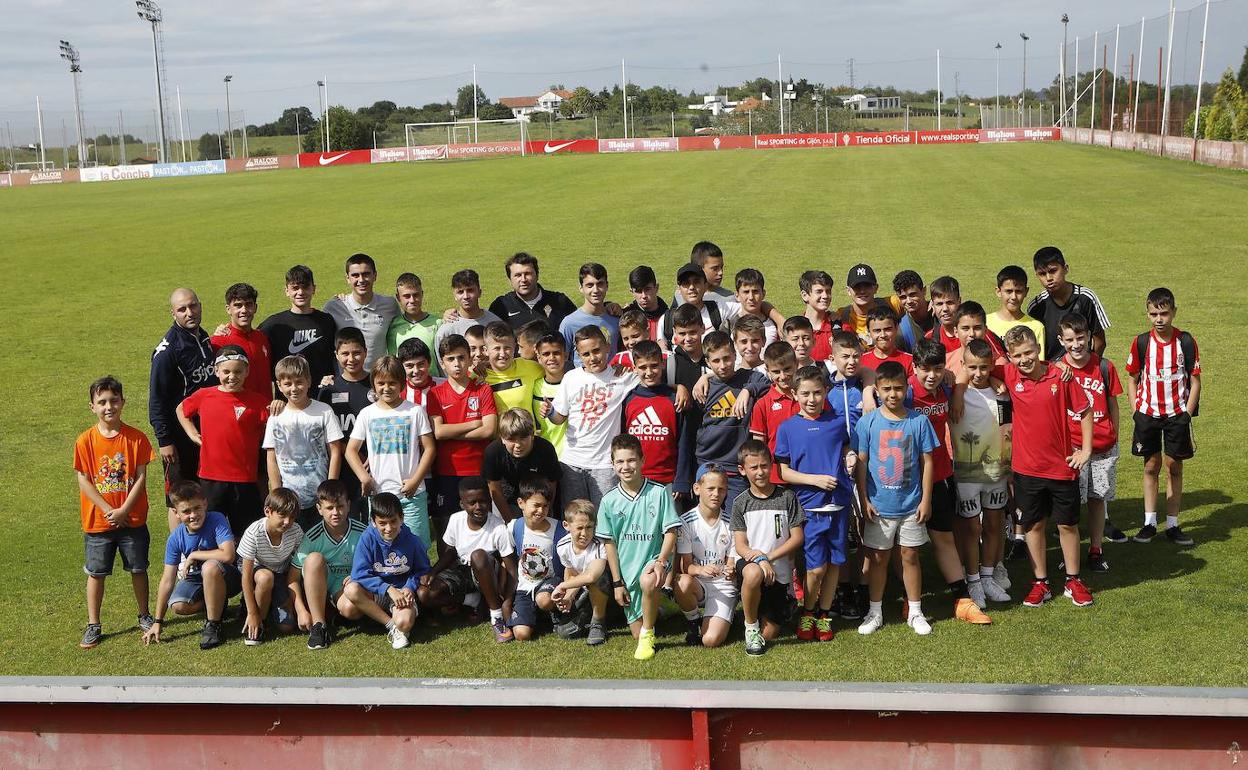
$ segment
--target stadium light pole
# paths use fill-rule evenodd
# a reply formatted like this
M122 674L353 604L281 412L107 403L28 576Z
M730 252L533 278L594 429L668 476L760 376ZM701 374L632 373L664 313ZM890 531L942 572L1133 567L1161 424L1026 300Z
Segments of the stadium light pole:
M1022 91L1020 101L1020 117L1025 109L1026 99L1026 76L1027 54L1027 43L1030 39L1028 35L1024 33L1020 33L1020 37L1023 42L1022 80Z
M160 6L153 0L136 0L137 13L138 17L150 23L152 28L154 61L155 67L157 101L160 119L158 135L160 143L158 154L160 163L167 162L167 141L165 123L159 37L160 26L163 20L163 16Z
M326 109L324 99L323 89L325 84L323 80L317 80L318 92L318 105L320 108L318 131L322 142L322 151L326 151L326 138L325 125Z
M1000 91L999 79L1000 53L1002 46L998 41L995 46L996 61L995 72L995 105L994 128L1000 128L1000 101L999 97Z
M1069 19L1068 14L1063 13L1061 17L1061 21L1063 25L1063 35L1062 52L1060 72L1061 85L1060 96L1060 107L1063 114L1059 125L1065 126L1067 102L1066 81L1067 43L1068 39L1067 35Z
M228 145L231 159L235 158L232 124L232 115L230 101L229 85L233 78L233 75L226 75L223 79L225 88L226 110L226 122L228 141Z
M78 144L78 161L80 169L85 165L86 151L84 139L84 129L80 101L80 94L79 75L82 71L79 53L67 40L60 40L60 57L69 63L69 70L72 76L74 95L75 121Z

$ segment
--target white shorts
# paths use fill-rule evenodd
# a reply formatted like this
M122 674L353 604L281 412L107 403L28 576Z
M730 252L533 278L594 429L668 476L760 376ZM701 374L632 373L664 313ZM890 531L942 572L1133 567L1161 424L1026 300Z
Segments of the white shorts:
M703 592L703 600L702 605L704 618L719 618L727 622L732 622L738 599L736 588L731 584L721 580L715 580L705 581L698 579L699 584Z
M1109 502L1116 498L1116 474L1119 455L1119 448L1115 444L1106 452L1092 455L1088 463L1082 468L1079 477L1081 503L1086 503L1090 499L1097 499Z
M985 509L992 510L1002 510L1006 507L1008 496L1007 482L1003 479L996 482L982 483L958 483L957 487L959 515L964 518L977 518Z
M890 550L896 545L911 547L923 546L929 540L926 526L917 521L917 513L901 518L889 518L879 517L873 520L865 520L863 526L863 544L868 548L881 551Z

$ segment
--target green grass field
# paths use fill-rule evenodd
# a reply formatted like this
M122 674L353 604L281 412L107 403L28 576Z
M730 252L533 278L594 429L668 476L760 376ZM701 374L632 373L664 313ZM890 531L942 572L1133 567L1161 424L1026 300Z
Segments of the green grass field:
M0 408L6 446L0 456L0 553L6 587L0 605L0 650L5 674L707 678L1198 685L1242 686L1248 679L1243 634L1248 467L1241 442L1248 426L1227 395L1248 372L1227 346L1245 302L1236 276L1248 262L1242 215L1248 208L1248 175L1136 155L1059 144L502 159L0 190L6 280L0 288L8 394ZM204 654L197 647L198 620L173 621L160 647L140 646L128 582L118 566L105 601L105 643L91 652L77 649L85 617L72 442L92 421L85 387L94 377L113 372L128 386L127 422L146 428L148 356L169 323L167 298L171 288L186 284L201 292L208 327L224 319L221 294L233 281L252 281L260 290L262 317L283 308L282 279L287 266L303 262L319 275L322 300L343 289L342 260L353 251L367 251L380 263L382 284L408 269L424 277L429 307L448 304L450 272L468 265L480 270L488 298L506 290L501 260L521 248L540 256L546 285L574 293L575 269L584 260L602 261L615 279L612 298L626 301L625 273L640 262L657 267L667 291L692 242L708 237L725 248L729 272L752 265L767 272L771 300L787 313L799 310L795 278L803 268L825 268L840 282L849 265L866 259L883 278L905 268L960 277L965 296L991 304L995 272L1006 263L1027 264L1038 245L1058 243L1072 264L1071 278L1096 288L1112 320L1111 355L1121 365L1129 338L1144 328L1143 295L1155 285L1170 285L1179 297L1178 324L1200 338L1206 375L1197 459L1188 464L1185 527L1198 545L1179 550L1164 542L1106 546L1112 572L1090 580L1097 604L1081 610L1060 599L1047 607L997 609L992 627L958 625L932 571L925 604L936 631L922 640L899 622L896 603L888 604L885 630L864 640L846 624L835 642L818 646L785 640L758 660L745 657L738 630L731 646L713 651L681 648L678 618L660 626L662 649L652 662L637 665L625 630L596 650L548 636L531 645L496 646L483 627L420 629L411 650L393 653L378 632L355 633L322 653L308 652L302 636L245 649L232 622L229 645ZM1131 531L1141 524L1140 467L1124 443L1114 521ZM153 595L163 547L164 510L153 512ZM150 476L151 499L158 500L159 471ZM1011 566L1016 583L1025 579L1023 566Z

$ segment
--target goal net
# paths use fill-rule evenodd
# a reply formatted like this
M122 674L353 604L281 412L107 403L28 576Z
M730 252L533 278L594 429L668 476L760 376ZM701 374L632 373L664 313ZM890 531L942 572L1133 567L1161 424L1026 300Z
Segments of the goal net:
M405 144L408 149L436 147L452 147L460 145L486 145L520 154L524 154L524 143L527 139L525 121L514 118L507 119L409 123L405 124Z

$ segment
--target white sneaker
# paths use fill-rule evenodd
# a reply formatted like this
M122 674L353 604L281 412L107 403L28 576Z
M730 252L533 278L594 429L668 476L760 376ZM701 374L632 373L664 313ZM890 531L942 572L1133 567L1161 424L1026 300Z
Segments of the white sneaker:
M391 623L387 625L387 637L393 648L397 650L405 648L409 646L410 642L406 634Z
M1010 594L996 582L995 578L981 578L980 584L982 592L990 602L1010 602L1011 598Z
M883 624L882 613L875 613L869 612L858 627L858 633L862 635L869 635L880 629Z
M1009 577L1008 572L1003 562L999 562L995 567L992 579L1004 590L1008 591L1011 587L1012 583Z
M920 613L911 615L907 620L907 624L919 635L922 636L929 635L932 629L924 614Z
M985 596L986 589L982 584L986 581L980 580L967 583L968 595L982 611L987 608L987 600Z

